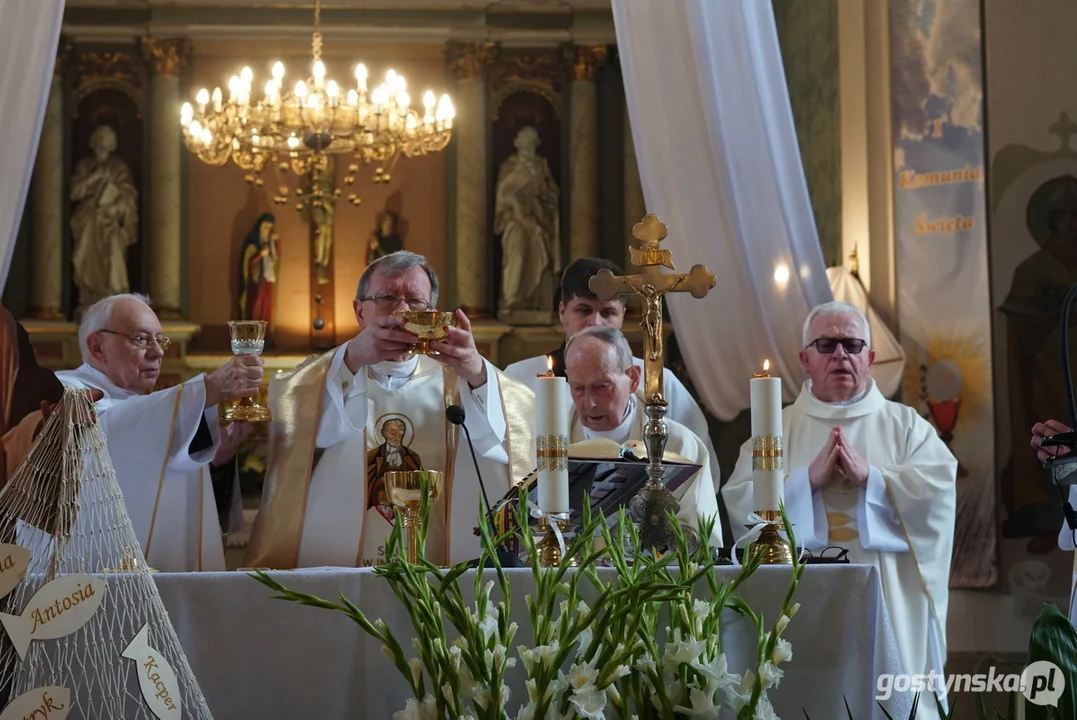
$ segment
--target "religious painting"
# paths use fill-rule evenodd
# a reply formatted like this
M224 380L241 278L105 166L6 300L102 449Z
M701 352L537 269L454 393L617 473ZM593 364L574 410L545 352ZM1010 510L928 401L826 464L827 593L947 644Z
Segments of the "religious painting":
M1068 139L1077 129L1065 116L1041 130L1042 135L1025 144L1006 144L995 153L992 165L992 245L991 250L994 359L997 392L996 430L1000 476L1002 569L1014 599L1014 614L1031 624L1031 609L1046 601L1068 603L1071 557L1057 548L1058 533L1064 522L1062 503L1066 489L1055 485L1029 445L1032 424L1049 418L1071 424L1062 341L1062 312L1065 295L1077 281L1077 157ZM1037 148L1051 144L1051 134L1058 149L1047 153ZM1070 353L1077 342L1077 336L1070 336Z
M400 217L396 212L390 209L386 209L380 213L377 219L377 227L371 234L368 240L366 256L366 264L368 265L380 258L390 254L404 249L400 228Z
M519 325L548 325L553 322L556 295L562 268L561 125L557 110L547 95L525 88L502 96L494 112L492 166L494 185L490 206L493 210L492 229L495 240L492 244L498 302L498 317L504 322Z
M260 216L243 240L240 259L238 292L239 318L243 320L262 320L268 323L267 334L273 330L276 290L280 269L280 239L275 229L275 216L269 213L265 213Z
M994 400L986 198L980 3L976 0L896 0L889 5L894 169L893 219L897 321L907 362L900 399L932 424L959 464L956 481L956 511L950 579L951 588L987 588L998 582L996 513Z
M140 216L143 191L143 127L137 104L130 95L120 90L106 87L92 91L81 98L71 128L72 167L68 189L71 215L65 229L71 261L70 290L77 319L95 301L113 294L146 291L143 262L146 253L142 240L147 225Z
M389 522L393 522L393 510L387 494L383 477L386 472L420 470L424 469L419 455L410 449L410 442L414 435L414 425L408 417L402 414L392 413L378 418L374 425L375 441L379 444L367 452L367 509L374 508Z

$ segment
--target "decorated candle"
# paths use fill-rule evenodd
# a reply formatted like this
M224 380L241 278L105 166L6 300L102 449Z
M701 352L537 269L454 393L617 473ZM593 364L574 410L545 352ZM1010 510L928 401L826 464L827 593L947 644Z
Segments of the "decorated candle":
M535 395L535 430L537 437L538 505L546 513L565 513L570 512L567 456L568 434L568 421L570 398L566 378L555 376L552 370L553 358L548 356L548 372L539 375Z
M782 416L781 405L782 391L780 379L769 375L769 360L765 360L762 374L754 375L750 381L750 396L753 472L754 510L759 511L779 511L779 502L783 499L784 465L782 459Z

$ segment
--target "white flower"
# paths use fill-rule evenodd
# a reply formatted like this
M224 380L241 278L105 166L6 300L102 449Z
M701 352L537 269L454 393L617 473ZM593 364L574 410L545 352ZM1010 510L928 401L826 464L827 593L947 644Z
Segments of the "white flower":
M417 637L413 637L411 643L414 650L420 655L422 655L423 651L421 643Z
M589 689L594 688L598 675L598 670L586 662L581 664L573 664L567 676L567 680L570 686L577 692L585 692Z
M657 670L657 667L652 657L648 655L641 655L637 660L635 665L637 670L644 673L648 673Z
M800 604L801 603L797 602L790 608L789 617L791 620L796 614L800 608Z
M697 622L701 622L709 616L711 611L711 607L710 603L696 598L693 603L693 614Z
M578 646L578 652L581 654L586 652L592 641L593 637L593 631L591 627L586 627L579 633L577 637L579 645Z
M760 695L752 720L779 720L767 695L765 693Z
M477 706L484 710L488 707L490 700L490 696L489 691L486 685L478 683L473 683L470 688L470 692L469 693Z
M508 625L507 629L505 643L511 643L518 629L518 625L516 622L512 622Z
M691 717L702 718L717 719L720 707L714 705L712 701L712 696L697 688L691 688L690 695L691 707L679 706L674 707L674 711Z
M577 612L581 615L585 615L589 613L590 609L586 603L582 599L577 602Z
M541 661L544 667L549 667L554 661L560 649L558 640L554 640L550 645L542 646L534 649L538 652L538 657Z
M462 649L457 645L455 644L448 649L448 652L450 667L454 672L459 672L460 667L462 660Z
M631 673L631 669L626 665L618 665L613 671L609 677L608 683L613 683Z
M522 706L521 706L518 712L516 720L534 720L534 715L536 707L533 701Z
M526 674L529 676L533 674L535 663L538 658L538 654L535 649L528 648L522 645L517 647L517 652L523 663Z
M790 616L782 615L779 619L776 624L776 633L780 635L786 628L790 620Z
M525 685L528 695L529 704L534 704L538 702L537 682L533 679L529 679L525 681Z
M381 649L382 654L386 656L390 661L395 662L395 656L392 650L386 645L382 645L380 649Z
M428 693L421 704L414 698L408 699L405 709L394 713L393 720L436 720L436 701L433 695Z
M751 693L750 689L747 693L739 692L733 688L727 688L724 693L725 701L737 714L747 705L751 698Z
M412 675L413 685L418 686L422 676L422 661L418 658L412 658L409 662Z
M693 662L692 667L703 674L707 679L705 692L712 697L715 691L736 688L741 680L740 676L728 673L728 666L726 657L723 653L706 663Z
M769 661L768 661L758 668L763 689L778 686L784 674L783 670L777 667Z
M453 689L450 683L447 682L442 685L442 694L447 703L451 705L453 704L454 694Z
M790 642L782 638L778 638L773 649L772 656L772 662L776 665L781 663L790 661L793 655Z
M696 660L700 655L706 645L706 641L678 641L680 642L667 643L664 652L663 662L669 669L674 671L682 664L687 664Z
M482 633L484 644L490 641L491 638L497 633L498 627L498 622L495 611L494 615L487 614L485 618L478 622L478 626Z
M591 684L586 690L574 692L570 699L570 703L581 717L590 720L605 720L604 710L607 698L605 692L598 690Z
M373 624L378 631L384 635L387 631L387 626L384 620L379 618L380 619L375 620Z

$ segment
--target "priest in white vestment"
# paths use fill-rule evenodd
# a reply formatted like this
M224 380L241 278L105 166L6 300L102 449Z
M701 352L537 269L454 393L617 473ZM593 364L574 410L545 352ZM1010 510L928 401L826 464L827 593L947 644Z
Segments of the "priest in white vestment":
M263 361L255 356L237 356L210 375L201 375L169 389L154 391L169 338L163 337L161 324L143 295L125 294L102 299L88 309L80 324L79 337L84 363L77 370L57 372L57 376L66 386L96 389L104 396L95 403L98 420L106 436L109 453L133 528L149 566L162 571L225 571L223 534L242 525L238 477L231 462L239 442L250 432L246 423L234 423L221 431L217 405L224 400L254 396L260 387ZM215 489L211 464L220 465L224 472Z
M385 546L395 518L384 488L385 471L423 469L443 472L444 490L432 507L425 556L437 565L454 564L476 558L482 553L475 529L482 511L480 483L463 433L445 417L449 405L462 406L488 496L494 502L529 474L535 460L533 428L534 396L530 390L500 373L476 348L468 317L459 309L444 341L432 343L436 356L412 354L417 338L404 330L396 311L434 309L438 299L438 278L422 256L400 250L376 260L362 273L353 305L361 332L336 349L311 359L292 372L279 374L270 382L269 405L274 415L262 507L255 521L244 564L276 569L319 566L371 566L385 563Z
M569 442L573 444L596 439L605 439L627 447L640 457L647 457L643 428L646 421L641 390L641 368L633 363L630 345L619 329L607 326L594 326L582 330L569 339L565 352L566 375L573 403L569 427ZM696 474L673 492L681 504L677 515L684 524L698 530L700 518L713 519L714 524L709 543L712 548L722 547L723 542L717 497L712 491L710 457L701 439L680 423L667 419L666 459L675 459L701 466Z
M619 276L624 274L621 268L609 261L596 258L581 258L572 262L563 273L561 281L561 298L558 309L565 340L587 327L606 326L621 329L625 318L625 296L619 296L608 302L601 301L588 287L589 280L601 270L607 269ZM705 414L679 378L668 368L663 368L663 395L669 406L667 420L673 420L686 427L703 442L709 457L710 476L716 496L720 489L721 480L718 462L711 438ZM565 341L561 346L547 354L537 356L513 363L505 368L505 374L527 385L534 393L537 389L537 376L547 372L549 358L553 361L552 370L557 377L565 377ZM642 370L644 363L641 358L633 357L632 362Z
M931 425L908 406L886 400L869 374L874 357L868 323L856 307L834 301L814 308L805 324L801 360L809 377L795 403L783 410L783 439L786 468L784 499L798 545L816 551L832 545L847 548L850 562L876 565L881 575L883 595L894 627L905 674L942 674L946 658L948 588L956 513L956 461ZM751 441L744 443L735 469L723 492L732 527L739 539L750 513L756 510L753 500ZM919 718L938 717L934 701L925 693L918 709ZM934 688L944 696L944 684Z

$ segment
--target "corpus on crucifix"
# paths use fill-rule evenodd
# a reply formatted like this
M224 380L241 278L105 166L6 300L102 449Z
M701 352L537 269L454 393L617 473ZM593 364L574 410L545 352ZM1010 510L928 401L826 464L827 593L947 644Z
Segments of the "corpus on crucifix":
M631 262L641 269L636 275L615 276L609 269L598 272L589 282L590 289L604 302L620 294L633 292L643 297L643 313L641 323L645 335L646 347L644 358L645 391L644 396L647 404L664 405L663 386L664 348L662 326L663 296L672 292L689 292L696 298L703 298L716 283L716 278L702 265L694 265L687 274L665 273L660 268L665 267L675 271L670 250L658 246L668 233L668 227L653 214L649 214L633 227L633 236L642 243L640 248L630 247Z

